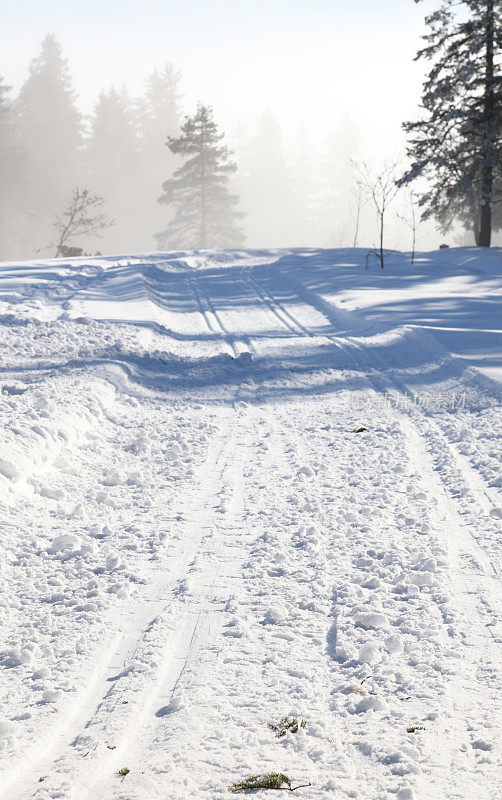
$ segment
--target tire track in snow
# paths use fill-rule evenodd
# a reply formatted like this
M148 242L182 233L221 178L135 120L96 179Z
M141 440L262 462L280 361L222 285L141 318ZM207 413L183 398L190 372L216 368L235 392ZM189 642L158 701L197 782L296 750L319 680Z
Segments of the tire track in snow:
M201 476L185 505L191 509L188 538L181 537L171 559L172 565L168 573L163 574L147 594L132 618L126 620L127 633L116 638L104 657L104 666L98 668L75 705L74 711L62 725L59 733L48 747L40 749L32 758L29 767L20 764L4 781L0 789L2 800L58 797L70 800L91 799L109 789L113 791L113 771L124 765L119 761L132 752L131 731L136 731L133 740L137 743L152 716L155 705L161 696L172 699L179 681L191 658L207 639L215 613L189 605L173 623L168 610L173 606L204 540L210 519L215 530L222 519L218 515L218 500L223 474L240 461L235 456L235 430L241 426L239 411L235 408L247 376L243 373L232 404L225 407L224 426L218 433L201 469ZM149 644L149 635L159 622L166 637L155 676L144 688L132 693L134 703L122 699L129 690L125 678L135 675L135 663ZM233 339L213 310L208 294L204 292L208 305L206 310L198 290L198 282L190 283L202 315L211 331L220 330L224 340L238 358L239 352ZM207 589L213 585L218 573L213 571L205 585ZM88 776L92 773L93 779L90 789Z
M270 309L270 310L283 326L296 335L298 334L310 337L315 337L315 335L302 325L262 286L251 276L251 267L244 267L241 272L242 278L251 288L263 304Z
M211 613L201 609L199 601L181 609L176 598L207 533L208 527L219 525L218 494L221 487L222 475L234 458L235 431L239 423L239 416L231 406L225 408L224 425L215 439L200 472L200 478L184 504L188 511L188 536L180 538L168 570L160 576L132 618L126 620L126 634L118 636L91 679L73 714L61 727L60 731L48 748L32 753L29 766L23 764L10 775L3 776L2 800L22 800L26 798L55 796L77 800L98 795L101 786L105 787L121 759L129 752L131 731L135 731L135 739L139 738L160 694L169 695L175 692L177 682L194 650L207 634ZM139 688L134 691L128 684L138 679L136 664L143 652L151 646L150 635L157 628L163 644L155 676L144 683L139 672ZM207 583L213 583L217 574L211 574ZM92 791L89 790L89 775L93 776ZM180 617L172 618L171 607ZM39 783L40 776L48 777Z
M432 428L441 441L440 447L448 450L458 470L472 490L472 494L483 507L486 513L490 513L496 504L495 492L490 490L484 480L446 435L439 425L429 417L425 416L417 405L415 410L423 422ZM343 348L342 339L347 342L361 354L367 363L355 362L366 371L376 370L381 380L385 381L384 388L377 391L387 392L391 389L407 399L413 394L405 383L395 377L384 376L385 365L375 352L371 352L352 336L339 337L325 334L331 341L334 337ZM281 271L281 276L297 293L299 297L308 303L327 319L330 324L334 323L334 316L340 315L346 318L350 316L350 312L335 310L331 304L320 297L314 292L307 289Z
M202 286L202 283L195 272L193 276L189 276L188 280L196 299L199 309L205 320L209 330L212 333L220 333L224 341L230 350L233 358L237 359L247 352L252 354L256 354L256 349L248 337L240 337L231 333L222 321L221 316L217 311L206 288Z
M298 335L312 339L328 339L338 349L348 355L355 368L361 370L361 365L354 355L351 348L344 344L340 337L334 334L327 333L320 331L314 331L303 324L273 296L274 295L255 279L251 274L252 267L243 268L242 274L243 278L254 291L257 296L265 306L269 308L277 319L291 332ZM320 312L326 317L323 311Z
M357 369L365 373L369 382L377 393L386 394L392 391L405 398L410 397L410 389L401 381L397 380L394 376L390 377L385 373L386 366L377 355L372 353L353 337L346 336L342 337L332 334L312 331L301 323L275 299L273 295L248 274L248 281L265 303L286 326L289 330L293 330L292 325L296 326L296 332L314 338L326 338L334 343L350 356ZM483 480L467 460L460 454L435 421L424 415L417 406L415 410L421 425L424 424L432 429L441 442L440 449L447 449L457 468L470 488L472 497L487 515L494 509L495 503ZM307 291L301 294L295 282L289 280L290 285L297 291L300 298L305 293L305 299L332 324L332 319L328 316L325 303L320 301L317 303L311 300L312 292ZM277 307L287 318L288 322L284 322L281 315L277 313ZM496 574L500 574L500 568L492 564L492 569ZM355 355L354 350L359 354L359 358ZM403 408L407 405L403 403Z
M170 664L170 668L158 682L149 701L149 708L142 727L129 736L121 753L112 755L115 770L127 763L132 768L127 780L127 798L140 800L144 796L146 780L150 794L164 798L167 792L159 779L157 761L165 762L169 746L178 742L178 710L183 712L186 698L190 710L190 691L198 685L201 668L215 661L223 648L219 637L222 633L226 600L231 597L235 589L235 573L238 561L244 559L245 551L242 541L245 477L242 469L248 462L252 443L256 438L256 424L253 416L232 411L233 429L225 441L216 480L213 475L213 520L210 511L205 515L206 529L212 529L203 539L197 559L198 572L204 576L202 583L204 598L198 603L197 621L190 640ZM87 787L87 794L76 795L74 800L80 800L81 796L93 800L96 795L121 800L124 796L109 763L105 778ZM143 779L142 766L149 777ZM214 610L216 599L219 608ZM193 604L189 596L187 602ZM220 600L223 593L225 600Z
M476 757L480 757L493 748L493 736L502 724L502 713L497 721L493 719L494 700L492 695L499 692L501 685L500 662L500 644L502 636L493 634L492 625L501 620L502 588L496 578L490 575L490 561L472 538L452 498L431 461L422 437L410 420L401 415L400 424L406 437L412 463L416 466L423 488L437 502L430 505L430 513L436 530L448 529L446 545L454 600L455 626L461 633L455 639L461 651L455 655L460 666L446 683L447 727L447 749L443 736L428 740L430 762L438 784L447 797L465 796L466 788L470 797L478 797L478 785ZM491 595L492 619L487 621L486 612L480 609L478 600L486 591ZM456 646L449 627L443 630L443 645L446 652ZM459 783L463 783L463 795L459 794ZM466 555L470 558L466 568Z
M417 463L424 487L438 502L440 514L436 516L436 527L440 532L446 519L449 534L447 543L454 567L451 572L454 607L460 608L463 623L470 636L465 651L468 657L462 660L462 667L454 676L454 682L450 682L448 691L449 747L445 750L443 741L437 743L438 751L431 749L430 756L433 765L437 751L457 776L470 765L472 774L468 778L471 793L476 790L475 766L471 748L480 747L482 753L484 744L477 745L469 734L469 722L479 710L480 703L473 699L471 686L486 677L486 670L495 669L500 654L495 646L501 639L490 630L494 619L500 620L501 588L497 580L497 569L477 540L470 526L463 525L462 516L443 476L436 468L427 451L423 438L423 426L431 423L422 413L413 422L408 413L393 409L405 437L411 463ZM346 351L351 348L351 356L357 368L365 373L369 384L375 392L385 394L392 390L405 396L409 394L407 387L385 374L385 364L368 353L367 349L351 337L343 337L343 343L333 334L316 334L301 323L274 298L270 291L261 288L254 279L249 277L249 281L263 301L290 331L294 325L300 335L321 336L335 342ZM472 498L485 512L492 506L481 480L465 461L461 468L468 479ZM488 613L478 602L484 593L489 594ZM461 546L463 552L471 555L473 561L467 565L461 557ZM493 706L493 698L489 698L485 713L487 718ZM468 756L459 759L459 740ZM455 787L453 782L444 787L446 791L453 791ZM483 658L489 654L490 663L487 669ZM477 630L490 632L484 636L475 634ZM423 797L427 796L428 788L422 785ZM453 643L445 636L445 648ZM314 306L330 321L324 310ZM441 781L444 770L438 769Z
M111 754L105 752L105 758L98 770L98 777L90 782L84 777L71 796L73 800L93 800L96 796L123 797L121 787L117 785L116 771L125 765L132 767L126 789L129 797L141 796L141 789L134 784L140 782L141 766L148 754L148 744L158 738L156 731L169 726L171 714L175 715L178 710L178 702L183 702L183 677L208 650L214 639L215 630L219 627L218 612L211 609L211 594L216 581L220 579L225 559L225 545L218 541L218 533L222 524L232 527L237 510L231 502L223 515L220 503L222 486L230 486L237 497L241 493L242 471L234 467L244 463L246 459L238 457L239 449L246 446L242 441L242 429L237 437L237 427L241 428L239 415L231 408L227 410L227 429L217 437L222 444L216 460L206 462L204 469L205 479L202 493L196 491L197 496L188 500L187 508L202 503L191 522L204 531L196 548L191 548L192 563L208 550L212 556L217 555L216 563L212 560L197 571L204 576L199 584L194 574L195 589L190 589L181 609L181 619L177 620L173 637L164 648L163 661L154 682L150 682L140 704L141 712L129 727L122 726L122 741ZM184 574L190 582L190 570Z

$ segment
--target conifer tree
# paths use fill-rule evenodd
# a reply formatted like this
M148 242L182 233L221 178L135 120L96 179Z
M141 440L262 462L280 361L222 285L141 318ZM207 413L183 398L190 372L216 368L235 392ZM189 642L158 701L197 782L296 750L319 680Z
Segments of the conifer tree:
M55 215L78 180L81 168L80 151L82 142L81 117L76 106L76 99L67 62L63 56L61 46L53 34L48 34L42 43L40 54L31 62L28 78L21 89L17 103L17 129L25 163L23 192L27 214L25 236L26 249L41 247L47 239Z
M323 148L322 157L319 166L319 194L317 202L317 216L320 221L319 240L327 247L357 246L358 242L362 208L366 204L358 176L354 174L354 166L358 159L361 147L361 134L357 126L349 115L345 114L338 126L330 132Z
M415 58L433 61L424 86L422 101L425 114L422 120L404 123L409 137L408 152L413 165L400 182L407 183L421 177L429 179L430 186L421 193L420 203L424 210L423 218L434 217L446 231L455 219L469 213L479 246L490 246L494 205L502 199L498 190L502 173L502 70L500 56L502 45L502 0L440 0L438 8L425 19L429 32L424 36L425 44Z
M294 183L292 172L285 152L283 134L281 127L272 113L266 110L258 119L256 131L243 156L243 196L248 217L248 232L251 245L277 247L290 245L295 224L292 220L296 218Z
M125 90L118 90L112 87L107 91L102 91L97 101L91 121L91 130L86 152L87 164L87 183L91 190L104 198L111 215L116 223L113 228L104 232L103 239L103 250L107 252L123 252L140 248L142 223L138 215L141 208L141 200L138 196L138 187L141 183L138 128L136 110Z
M22 199L20 191L20 179L22 175L23 163L15 126L13 104L10 97L10 88L0 75L0 261L23 255L16 248L16 239L21 237L18 229L19 217L22 207Z
M160 204L172 204L175 208L175 213L165 230L156 236L159 247L186 248L216 248L235 247L241 245L243 234L236 221L244 216L237 208L238 197L230 193L228 187L229 177L238 168L230 159L231 153L226 146L220 145L224 135L219 132L210 107L200 104L195 114L186 118L179 137L168 137L167 144L172 153L186 157L184 164L175 170L173 177L163 184L164 193L159 199Z
M162 70L155 69L147 79L145 95L140 104L140 116L141 142L143 151L153 157L154 151L161 150L165 159L165 145L166 131L169 136L173 136L179 128L181 115L180 108L181 95L179 88L181 73L170 63L166 63Z
M182 76L171 63L167 63L161 70L155 69L147 79L144 94L139 103L139 139L141 163L137 178L137 192L139 201L137 210L138 220L142 229L143 249L151 248L154 231L160 229L165 223L165 209L156 202L158 194L159 174L170 177L178 165L176 156L166 149L166 136L175 136L179 131L182 119L180 106L181 96L179 85Z

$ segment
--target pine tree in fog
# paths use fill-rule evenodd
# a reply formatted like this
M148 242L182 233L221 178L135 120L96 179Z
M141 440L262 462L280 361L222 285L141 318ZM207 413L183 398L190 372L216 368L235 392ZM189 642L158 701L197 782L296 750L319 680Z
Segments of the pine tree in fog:
M137 192L142 180L141 172L140 149L136 111L134 105L124 90L119 91L112 87L110 90L101 92L91 120L91 130L86 152L87 164L87 177L86 182L92 192L97 193L105 199L110 215L116 222L114 228L104 233L103 242L103 250L107 252L124 252L137 249L138 238L144 221L138 216L143 204Z
M237 208L238 197L230 193L228 186L229 176L236 171L236 165L230 160L231 154L228 148L222 145L223 134L219 132L210 107L199 105L194 116L185 118L180 137L168 137L167 143L171 152L185 157L185 163L176 169L172 178L163 183L164 194L158 199L161 204L172 204L175 209L174 216L163 232L156 236L160 248L223 248L240 246L244 235L238 226L238 220L244 216Z
M138 116L139 126L141 167L137 176L138 182L137 190L138 202L137 215L142 227L141 234L138 238L143 249L151 247L154 234L165 222L165 208L161 208L156 201L159 184L159 176L172 175L178 164L176 156L166 148L166 136L175 136L179 131L182 119L180 106L181 102L181 93L179 87L181 75L172 64L167 63L162 70L156 70L147 78L144 95L139 102L139 112Z
M23 152L25 167L23 179L23 192L26 215L23 243L25 252L41 247L47 239L55 213L63 203L77 181L80 169L81 127L81 117L76 105L76 96L74 92L67 62L62 53L62 48L53 34L48 34L42 43L40 54L31 62L28 78L21 89L17 103L17 124L20 146Z
M5 260L16 256L16 239L20 237L19 218L22 207L22 197L20 193L20 179L22 175L23 163L15 125L13 104L11 99L10 88L0 75L0 260Z
M330 247L357 246L363 204L353 166L354 161L358 158L361 144L361 135L358 127L346 113L339 126L330 133L323 149L321 161L318 218L323 222L319 238L322 245Z
M434 217L447 230L456 218L469 218L479 246L490 246L493 223L493 208L502 198L500 191L502 172L502 0L441 0L437 9L425 19L429 29L425 38L425 47L418 52L417 59L431 60L433 64L425 83L422 100L425 113L422 120L404 124L409 137L408 153L413 164L401 182L406 183L425 176L431 185L420 196L425 218Z
M290 177L293 189L292 193L291 224L290 244L297 246L304 246L313 245L319 243L318 230L318 214L317 203L318 185L313 143L304 125L302 125L293 140L290 157Z
M151 75L147 78L144 96L140 103L140 113L141 145L143 153L148 157L155 158L160 151L165 158L165 143L166 135L173 136L179 131L181 114L180 110L181 96L179 85L181 78L181 74L171 63L167 63L162 70L155 69Z
M295 232L292 220L295 216L295 195L293 178L285 153L282 129L271 112L266 111L260 118L256 132L243 154L242 167L245 177L242 181L243 189L243 205L248 215L247 226L250 246L291 246Z

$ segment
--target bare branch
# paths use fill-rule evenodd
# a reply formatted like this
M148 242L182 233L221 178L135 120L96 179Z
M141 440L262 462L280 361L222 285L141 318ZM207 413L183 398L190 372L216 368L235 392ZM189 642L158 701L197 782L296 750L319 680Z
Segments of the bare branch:
M403 205L401 211L397 213L398 218L409 228L412 233L412 245L411 264L414 264L416 249L416 238L417 230L422 221L422 217L418 211L420 203L419 195L411 189L407 188Z
M398 160L391 162L385 161L379 169L371 169L366 162L352 162L358 175L361 187L373 203L376 211L379 229L379 253L380 267L384 269L384 230L385 216L387 211L400 189L397 180Z
M73 191L70 203L62 216L56 217L54 224L58 237L57 242L52 246L56 247L56 257L68 256L70 251L69 242L80 236L94 236L101 237L104 230L113 226L114 222L108 219L105 214L98 210L106 203L100 195L93 195L86 189L80 190L77 186ZM77 251L81 248L72 248Z

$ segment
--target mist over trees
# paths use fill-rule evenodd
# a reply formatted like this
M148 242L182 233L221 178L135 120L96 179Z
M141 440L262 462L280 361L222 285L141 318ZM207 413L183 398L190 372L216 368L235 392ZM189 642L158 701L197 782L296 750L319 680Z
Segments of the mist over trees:
M238 208L239 198L228 191L229 176L237 170L237 166L231 159L232 152L221 143L224 136L218 129L210 107L199 104L195 115L186 117L180 137L168 137L168 147L173 154L185 157L184 163L176 168L173 177L163 183L164 192L158 202L165 205L174 205L175 213L165 229L156 236L159 247L169 249L196 249L236 247L242 243L244 236L237 224L244 215Z
M181 119L180 75L172 64L167 63L147 78L142 98L131 97L125 87L108 87L101 90L91 114L86 116L80 112L68 65L59 42L53 34L48 34L41 44L40 53L31 62L28 76L16 98L4 78L0 77L0 259L22 259L51 254L55 220L65 209L76 186L83 186L94 196L102 196L108 216L116 223L103 231L99 247L105 253L151 250L154 245L154 235L166 221L157 203L163 179L174 169L175 161L165 145L167 137L178 133ZM84 249L92 250L96 243L84 238Z
M166 208L160 206L157 201L162 188L162 182L173 173L180 162L167 146L167 138L179 135L183 115L182 108L181 74L172 63L167 63L160 69L155 69L146 81L144 95L138 102L138 123L141 163L141 175L137 177L141 182L142 207L137 209L138 240L146 241L143 249L152 246L153 238L166 224Z
M86 172L85 185L105 199L109 213L116 222L114 229L107 234L106 243L108 248L117 253L134 250L138 237L137 222L134 212L145 198L138 193L138 175L142 169L136 112L132 102L124 88L119 91L112 87L107 91L101 92L90 122L90 131L85 150Z
M249 241L257 246L259 241L266 247L279 247L292 227L290 221L294 213L293 178L288 167L281 128L271 112L267 110L258 121L255 131L250 134L247 145L242 151L240 167L241 177L240 190L243 200L243 207L247 214L246 225Z
M97 87L97 100L89 115L82 114L62 46L53 34L48 34L30 65L29 74L16 97L2 78L0 87L0 259L25 258L49 254L55 219L64 210L76 186L84 187L91 195L102 197L107 215L116 223L102 232L99 248L103 253L144 252L164 242L162 246L193 247L193 235L170 237L157 236L174 221L175 203L157 203L163 184L172 180L181 160L167 144L180 136L183 117L182 75L170 62L148 75L141 98L132 96L124 86ZM347 195L354 181L349 164L350 157L357 155L359 133L348 117L327 142L312 142L306 129L283 131L272 111L266 111L249 127L243 126L225 141L235 153L238 170L227 171L229 196L240 195L239 211L246 215L234 228L234 236L218 237L228 246L335 246L352 244L354 227ZM91 240L83 242L84 250L91 251L97 244ZM374 222L367 216L366 227L371 230Z
M146 252L157 246L183 248L203 246L294 247L378 247L381 242L381 218L359 168L366 162L373 131L359 129L341 108L339 126L316 141L305 126L297 130L281 128L272 108L225 133L224 146L215 127L209 137L207 155L212 154L212 209L220 192L220 211L213 217L211 234L201 234L201 220L196 221L196 188L202 155L191 151L184 115L194 105L184 100L181 73L168 61L146 77L141 96L134 96L123 86L96 86L96 105L85 114L79 104L66 56L53 33L47 35L29 66L27 78L16 93L8 86L8 76L0 76L0 260L50 256L55 220L65 211L76 186L103 200L103 212L115 225L104 227L98 248L104 253ZM437 247L436 225L449 234L449 244L490 243L489 231L502 229L502 79L501 75L502 13L500 0L437 0L437 9L426 18L425 44L416 57L432 64L424 86L420 119L406 123L408 167L404 161L398 184L405 188L386 214L385 246L412 249L426 238ZM78 242L86 252L96 249L96 241ZM383 169L384 161L369 165L376 175ZM471 232L471 239L459 238L463 229ZM209 109L210 97L199 107ZM393 162L399 153L386 154Z
M24 176L24 171L17 131L14 122L14 112L11 94L11 89L0 75L0 254L10 254L15 252L16 243L20 235L17 229L17 225L22 204L22 195L20 189L20 184Z
M20 218L18 223L24 253L33 254L46 243L56 209L60 209L78 181L82 168L83 120L78 108L67 61L63 56L61 47L54 35L49 34L42 43L40 54L30 64L28 77L14 103L15 128L23 166L22 173L19 177L23 204L19 210Z

